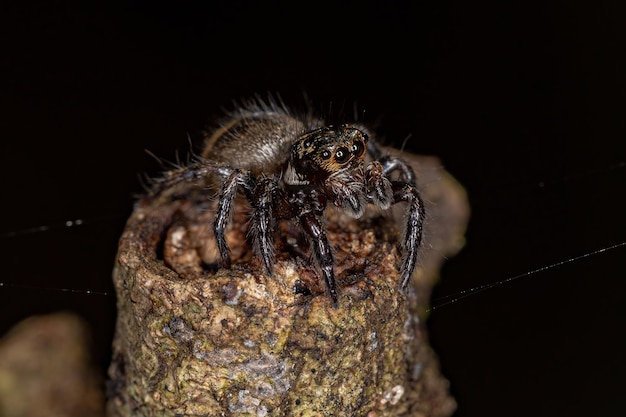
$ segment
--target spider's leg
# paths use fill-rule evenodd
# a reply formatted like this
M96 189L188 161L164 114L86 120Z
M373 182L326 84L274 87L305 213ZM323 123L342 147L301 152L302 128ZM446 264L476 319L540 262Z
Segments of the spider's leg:
M400 171L400 181L411 184L415 184L416 180L415 174L412 168L401 159L390 155L387 155L382 157L379 161L383 167L384 174L387 174L393 171Z
M384 174L387 175L393 171L400 171L400 181L408 183L414 184L416 180L415 174L412 168L402 159L391 155L385 154L383 152L374 141L369 141L367 144L367 149L371 156L382 165Z
M237 193L239 186L243 186L249 190L252 185L252 178L249 171L234 169L228 176L223 183L220 191L213 229L217 244L222 260L222 267L229 268L231 264L230 251L225 239L225 232L231 217L231 212L233 201Z
M402 241L402 245L404 253L401 269L401 275L400 288L405 291L409 284L416 265L418 252L421 243L423 232L423 225L425 214L424 203L415 185L407 183L393 181L391 186L394 191L394 202L407 201L406 218L406 224Z
M251 220L251 228L250 230L253 235L253 239L256 252L261 256L268 274L271 275L273 271L274 259L274 250L271 236L275 223L273 213L273 198L278 186L274 178L264 178L259 183L256 189L253 202L254 210Z
M306 213L299 218L302 226L305 232L310 238L312 248L321 268L325 280L326 286L328 290L334 307L338 307L338 297L334 271L334 261L331 250L330 244L323 229L319 218L312 213Z
M399 180L389 182L393 193L393 204L403 201L407 202L406 215L406 223L402 239L403 259L400 271L401 275L400 290L406 290L411 280L417 261L418 251L422 241L425 210L423 201L415 183L416 176L411 166L402 159L391 155L383 154L382 150L372 141L367 144L369 152L375 160L368 169L368 182L369 198L380 204L385 202L378 197L380 184L384 184L383 178L389 179L389 175L396 170L399 174ZM378 170L382 169L382 173Z
M151 180L151 188L149 191L149 195L154 196L159 194L168 189L185 182L191 182L203 180L215 173L224 177L224 172L220 171L220 167L210 160L200 159L188 166L178 167L166 172L160 177Z

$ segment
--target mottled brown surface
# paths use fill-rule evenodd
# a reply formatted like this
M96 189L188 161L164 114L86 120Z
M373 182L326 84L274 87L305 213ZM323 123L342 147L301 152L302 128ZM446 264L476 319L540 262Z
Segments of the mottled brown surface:
M68 313L60 313L44 316L35 316L23 321L16 326L0 340L0 417L104 417L104 400L103 383L91 365L87 345L87 326L79 317Z
M277 258L273 277L265 276L246 239L246 205L240 202L227 237L234 260L232 270L215 269L217 256L210 226L213 211L200 194L182 187L161 200L146 202L132 214L120 242L114 277L118 300L118 318L110 376L114 395L107 404L110 416L266 416L449 416L456 406L448 391L447 381L440 374L436 356L428 345L424 322L430 292L443 259L461 249L469 210L463 189L440 167L436 158L415 157L414 164L429 213L421 258L408 296L397 291L399 276L395 267L401 262L396 240L403 207L392 217L373 212L356 222L330 210L327 219L328 236L334 251L340 291L339 308L334 308L315 269L306 260L309 248L289 222L280 224L281 237L276 240ZM172 194L184 198L171 201Z

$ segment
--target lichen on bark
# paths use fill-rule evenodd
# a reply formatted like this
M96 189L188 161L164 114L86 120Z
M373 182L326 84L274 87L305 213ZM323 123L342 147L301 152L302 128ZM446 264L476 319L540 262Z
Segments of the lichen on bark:
M463 190L434 158L401 155L413 164L430 215L427 219L424 248L408 295L398 291L400 254L397 246L403 208L397 205L392 215L373 210L359 220L347 218L337 211L327 210L326 231L333 248L340 291L339 307L335 309L314 266L306 260L308 248L290 222L279 222L276 240L276 261L272 277L264 273L261 262L254 256L247 239L247 213L245 201L238 201L227 237L234 263L231 269L215 268L218 258L211 230L214 201L207 200L201 192L184 185L169 195L140 203L129 219L120 243L114 273L118 310L113 359L109 372L111 393L107 409L111 416L449 416L456 407L428 340L424 323L429 296L444 257L456 253L461 248L469 210Z

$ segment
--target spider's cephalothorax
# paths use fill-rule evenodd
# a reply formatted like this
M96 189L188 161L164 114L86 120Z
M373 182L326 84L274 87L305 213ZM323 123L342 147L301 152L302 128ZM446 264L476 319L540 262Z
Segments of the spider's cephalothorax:
M225 235L236 195L241 191L249 201L252 208L250 227L256 253L260 256L268 273L272 273L274 263L273 234L278 220L291 220L299 225L310 242L311 248L320 267L333 304L338 305L338 297L331 246L326 236L321 219L328 202L344 210L351 216L359 218L369 203L385 209L402 200L407 203L405 232L402 239L403 259L399 286L403 291L407 288L416 264L423 228L424 206L415 184L415 175L411 167L401 159L384 154L359 125L322 126L321 122L313 118L297 119L282 107L253 104L240 110L210 136L202 156L194 164L168 172L155 185L155 193L182 181L217 181L220 189L213 228L223 267L230 268L231 258Z

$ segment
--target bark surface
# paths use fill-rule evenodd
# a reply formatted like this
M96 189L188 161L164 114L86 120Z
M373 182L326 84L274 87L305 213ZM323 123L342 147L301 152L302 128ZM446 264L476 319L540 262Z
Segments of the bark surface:
M428 341L425 322L430 294L443 260L461 249L469 212L465 191L442 167L436 158L401 154L412 163L418 176L418 185L428 206L424 243L409 294L398 292L400 253L398 245L405 205L396 204L391 215L373 211L357 221L329 209L325 227L333 248L340 293L339 307L334 309L317 269L306 260L308 246L290 222L280 222L276 242L276 261L272 277L264 274L261 262L253 254L247 236L247 202L237 200L227 240L232 252L232 269L215 268L218 257L211 229L214 210L203 194L183 186L165 197L140 204L131 216L121 239L114 274L118 308L113 360L109 371L111 396L106 407L110 416L450 416L456 406Z

